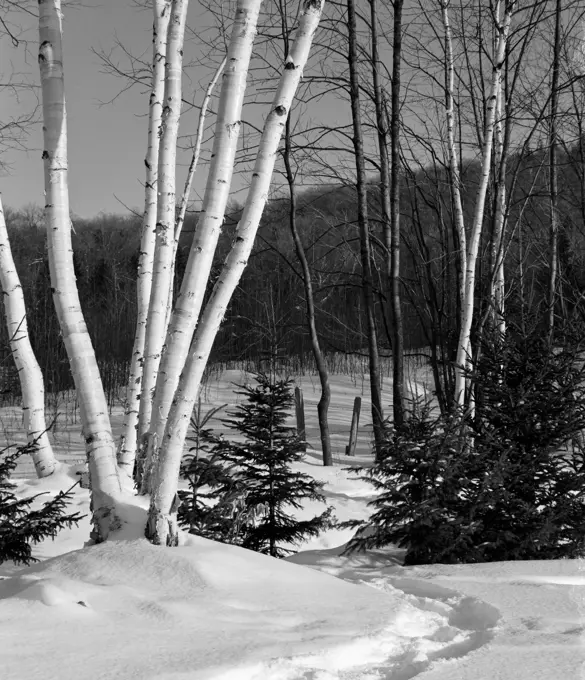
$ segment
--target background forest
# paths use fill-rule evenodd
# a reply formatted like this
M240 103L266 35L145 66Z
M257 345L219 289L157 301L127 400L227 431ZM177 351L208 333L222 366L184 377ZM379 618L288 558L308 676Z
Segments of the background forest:
M288 224L291 203L287 197L273 199L264 214L252 256L223 323L212 353L212 363L243 363L253 369L270 356L277 355L284 369L305 372L314 368L307 331L304 290ZM428 355L432 345L446 358L453 355L457 334L456 249L449 217L450 194L446 175L429 166L401 177L401 274L405 349ZM136 277L141 221L137 216L100 215L92 219L72 218L75 271L86 318L111 405L120 397L119 389L126 386L136 321ZM360 273L355 189L333 184L300 192L297 207L297 223L315 282L316 324L324 352L343 365L339 354L365 354L366 336ZM538 148L510 157L508 184L514 182L509 220L513 224L505 258L508 314L531 324L537 319L544 330L548 277L547 250L549 241L547 169L548 150ZM6 219L15 261L24 290L32 344L45 376L47 391L56 392L74 387L52 300L42 210L31 206L20 210L6 209ZM585 205L582 161L584 139L559 154L559 294L556 306L557 317L579 329L583 325L585 281ZM392 343L380 229L375 218L371 223L376 300L376 316L381 352L388 355ZM491 274L491 245L489 225L493 218L492 201L487 204L486 225L479 256L478 305L486 296ZM17 398L21 389L12 359L5 325L0 326L3 359L2 396L5 403ZM198 214L187 215L178 251L174 290L179 289ZM478 163L468 162L462 174L465 220L470 220L479 171ZM216 255L217 265L223 261L238 219L238 208L231 209ZM374 179L367 185L370 214L380 214L380 189Z
M479 241L472 294L472 347L497 316L550 333L554 327L580 331L583 316L585 192L584 86L581 72L583 11L578 2L501 3L393 2L387 6L376 2L327 5L285 130L271 192L249 262L227 312L211 354L211 363L243 362L258 369L260 360L278 355L289 370L314 369L315 342L308 321L308 297L314 297L316 339L330 362L355 352L367 357L376 372L376 347L397 364L402 349L430 357L438 401L447 406L455 388L454 366L468 295L463 288L464 273L476 234ZM141 209L134 213L102 214L83 220L72 215L74 263L83 308L110 404L119 399L128 379L136 322L136 282L142 224ZM71 388L73 383L52 302L42 209L33 205L5 211L7 226L26 301L31 338L49 393ZM260 112L288 49L298 7L287 2L263 6L258 38L252 58L236 163L236 182L247 175L258 143ZM188 25L184 72L188 82L210 83L218 67L228 29L225 16L210 4L196 37ZM120 45L98 55L104 69L121 88L149 88L152 64ZM178 244L173 293L178 294L199 216L199 201L191 199ZM242 209L235 196L227 213L206 291L211 291L232 241ZM5 401L18 396L20 390L5 327L0 328L2 372L0 390ZM214 91L203 130L200 165L208 164L218 98ZM194 145L193 130L181 128L178 154L187 159ZM199 92L184 97L184 115L197 111ZM509 36L497 43L509 18Z

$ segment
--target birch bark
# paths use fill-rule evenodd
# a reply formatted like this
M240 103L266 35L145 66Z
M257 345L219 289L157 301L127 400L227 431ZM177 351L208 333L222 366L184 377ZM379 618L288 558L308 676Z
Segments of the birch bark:
M510 26L517 0L498 0L495 13L498 36L496 51L494 55L492 78L489 95L487 99L481 174L477 193L470 240L468 244L464 295L461 314L462 314L455 367L455 403L459 408L465 407L467 379L467 370L470 364L471 344L471 330L474 308L476 265L483 222L485 203L490 171L496 115L496 106L501 86L501 78ZM505 9L503 19L499 20L502 1Z
M121 492L115 449L108 414L107 404L93 348L81 310L74 271L71 242L71 225L69 211L66 113L62 45L62 16L60 0L39 0L39 34L40 44L38 57L42 90L45 191L46 202L45 211L51 284L55 306L77 393L89 467L92 498L91 504L93 528L91 538L98 542L106 539L111 530L119 528L120 521L115 512L115 501Z
M227 60L225 56L216 71L207 89L202 105L199 117L196 135L196 140L192 156L176 221L175 230L175 252L182 229L190 196L193 179L197 168L200 155L203 137L206 116L212 93L225 67Z
M267 198L279 144L296 90L308 57L314 33L318 26L324 2L317 0L305 0L293 46L285 61L281 79L265 124L247 198L233 244L201 318L170 411L155 472L154 487L151 499L146 535L153 543L175 545L178 540L176 513L177 509L176 497L179 468L189 421L213 343L229 302L246 265Z
M153 460L163 435L171 403L188 353L194 330L198 320L229 196L241 123L241 114L250 59L262 0L238 0L235 18L227 53L227 62L224 70L212 152L212 161L206 185L201 214L196 230L181 286L169 324L164 353L157 377L153 408L154 415L149 434L149 443L142 487L143 492L150 491Z
M151 290L156 234L157 200L157 181L159 146L160 141L159 133L162 117L167 34L170 12L171 0L153 0L153 63L152 85L149 104L148 144L145 160L146 173L145 186L145 203L142 224L140 250L137 278L137 322L126 398L123 431L118 454L118 464L131 477L137 451L139 410L147 319Z
M2 288L10 348L18 372L21 387L24 421L28 443L32 446L31 455L38 479L53 474L57 464L48 436L45 418L45 394L43 377L30 342L22 286L14 263L5 221L1 196L0 194L0 283Z
M504 304L505 304L504 249L504 236L506 220L506 178L507 158L504 147L504 138L502 126L502 109L503 91L500 87L496 112L495 137L495 156L498 175L494 221L494 232L492 240L492 260L494 269L491 280L491 300L493 309L494 325L500 338L505 336L506 328Z
M146 328L143 373L140 398L138 435L140 441L149 430L153 405L153 395L166 333L171 276L173 269L176 193L176 152L182 96L182 57L188 0L172 0L168 30L165 72L164 98L160 128L160 140L157 183L157 214L152 283ZM147 444L139 441L139 447Z
M165 326L168 330L173 304L176 255L180 236L183 226L190 195L193 180L197 167L200 155L206 115L212 92L226 64L227 58L224 58L215 73L207 89L200 112L196 136L196 140L191 159L180 205L177 214L174 233L174 245L173 256L171 262L171 269L167 315Z
M467 266L467 241L461 195L461 184L459 162L457 152L455 132L456 124L454 106L454 63L452 39L452 33L448 8L451 0L441 0L441 4L445 43L445 111L446 115L451 197L453 207L455 226L458 244L458 291L459 303L458 308L462 308L465 295L465 278Z

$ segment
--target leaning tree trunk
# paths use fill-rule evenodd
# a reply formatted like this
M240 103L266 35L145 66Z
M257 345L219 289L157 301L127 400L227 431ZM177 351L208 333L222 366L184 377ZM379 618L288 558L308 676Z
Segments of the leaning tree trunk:
M169 324L174 301L174 286L176 259L176 255L180 237L185 219L187 207L189 201L193 179L197 168L201 150L206 114L211 98L212 92L226 64L227 58L225 56L217 69L208 87L200 110L196 136L196 141L194 146L181 201L177 213L174 235L174 245L173 256L171 262L171 270L167 313L167 317L165 325L168 329Z
M175 239L175 254L183 226L190 197L192 184L198 164L202 145L205 122L207 112L213 91L225 67L227 60L225 56L217 69L208 86L202 103L197 126L196 139L189 167L181 201L176 220L174 237Z
M317 407L318 419L322 451L323 466L333 466L333 460L328 415L331 399L331 388L329 378L329 374L320 343L316 323L316 313L312 275L297 223L297 192L292 166L292 143L291 114L286 119L283 157L286 178L289 190L289 226L295 247L296 254L301 267L303 284L305 294L306 322L320 383L321 393ZM285 8L281 6L280 13L284 52L288 54L290 47L290 29L287 22Z
M289 210L289 225L295 246L297 257L301 266L303 283L305 293L306 319L313 353L321 386L321 395L317 407L319 425L322 450L323 466L333 466L333 461L328 418L328 414L331 398L331 391L329 375L317 332L315 306L312 276L305 251L297 225L297 197L294 177L291 165L291 133L289 116L286 123L285 132L285 147L283 155L290 199Z
M146 328L143 373L140 398L138 433L139 446L146 446L147 442L143 440L149 430L153 405L153 395L167 329L169 294L173 269L176 193L176 153L182 96L182 57L188 0L172 0L166 49L164 96L164 102L159 130L160 138L157 184L157 213L152 283Z
M157 201L157 176L160 138L159 131L162 119L167 33L171 7L171 0L153 0L153 40L152 85L149 104L148 144L145 162L146 171L145 188L145 200L137 278L137 322L126 398L123 431L118 454L118 464L131 477L136 455L138 425L146 329L150 296L151 292L156 233Z
M146 531L146 535L153 543L175 545L178 541L176 494L180 464L189 421L213 343L229 302L240 279L249 257L268 194L278 147L298 84L307 61L314 33L318 25L324 3L317 0L304 0L302 13L299 20L294 44L284 64L280 82L269 114L265 122L249 191L233 244L201 318L172 404L157 463Z
M250 59L262 0L238 0L235 19L227 52L227 63L224 71L216 121L211 165L209 171L201 213L178 296L169 324L166 342L166 349L159 367L154 396L153 417L149 434L149 442L141 487L143 492L149 492L152 484L150 478L154 463L152 457L160 446L172 400L183 369L200 312L228 202L241 123L241 114Z
M114 444L108 414L107 404L93 348L81 310L73 264L68 190L67 131L62 46L62 16L60 0L39 0L39 62L42 92L45 183L45 214L51 284L55 306L63 340L70 363L79 404L88 461L92 496L91 504L93 528L91 538L97 542L107 539L109 532L121 525L116 513L115 502L121 491Z
M25 428L32 458L38 479L53 474L57 464L48 436L45 418L45 396L43 376L30 342L22 287L14 262L10 245L3 211L2 200L0 194L0 282L3 294L6 320L10 347L20 380Z
M367 193L367 182L360 107L360 92L358 67L356 9L354 0L347 0L349 49L348 54L351 105L353 128L353 140L356 170L357 209L360 238L360 250L362 270L362 287L366 313L368 343L370 383L373 425L376 455L380 456L384 443L384 421L381 392L379 360L375 319L375 306L372 271L372 260L369 236Z
M468 245L465 278L465 290L461 314L460 332L458 341L455 371L455 404L460 408L465 407L467 378L471 362L471 331L474 309L476 265L483 223L485 202L490 173L497 102L501 85L501 76L505 58L507 41L510 29L512 15L518 0L506 0L504 18L502 22L499 21L501 0L498 0L495 13L498 35L497 45L493 60L493 70L492 81L486 107L485 129L480 178L476 196L475 210L471 231L471 238Z

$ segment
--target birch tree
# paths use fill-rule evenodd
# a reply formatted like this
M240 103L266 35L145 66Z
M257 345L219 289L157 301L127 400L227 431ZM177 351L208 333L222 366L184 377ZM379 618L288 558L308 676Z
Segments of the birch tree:
M169 18L164 78L164 90L162 115L159 128L160 144L158 156L156 229L152 281L146 327L143 374L141 388L139 415L139 434L141 438L150 426L154 390L166 332L167 316L173 267L176 194L176 165L177 143L182 96L182 61L185 26L189 0L173 0Z
M223 77L215 128L212 155L201 212L181 286L170 321L165 342L165 348L156 382L153 407L154 417L148 432L149 444L146 450L145 475L141 483L143 492L150 491L150 477L153 464L152 457L160 445L170 407L198 320L229 197L241 120L241 114L250 59L262 0L238 0Z
M319 23L323 5L319 0L304 0L294 43L284 63L280 82L264 126L249 191L232 246L200 319L170 410L155 470L146 535L155 544L177 545L178 540L177 517L177 488L179 468L190 418L213 343L229 302L245 268L254 240L267 198L279 144L296 90L308 57L314 33Z
M0 282L3 294L5 313L11 351L19 376L21 388L24 423L28 441L32 446L31 453L37 476L41 478L51 475L55 470L57 463L49 440L45 418L45 394L43 377L30 342L23 292L13 259L5 221L1 195L0 196Z
M152 274L156 237L157 197L157 179L160 137L159 131L162 120L163 102L165 83L165 70L167 35L172 0L153 0L153 38L152 83L149 104L148 142L145 160L146 173L145 184L145 202L142 223L140 250L137 277L137 322L126 399L124 423L118 456L118 463L131 476L136 454L139 410L143 369L146 329L152 282Z
M450 188L454 211L455 231L457 235L459 254L458 263L458 289L459 305L462 306L465 295L465 279L467 267L467 241L461 195L461 180L455 133L456 127L456 122L454 102L454 91L455 69L453 51L452 32L449 14L449 8L450 0L440 0L444 34L445 94L445 108L450 181Z
M45 186L45 215L51 283L54 302L77 393L81 416L92 491L92 538L97 541L105 540L111 531L121 526L116 510L116 501L122 492L106 401L94 351L82 313L75 278L71 242L71 224L69 210L67 145L67 128L62 45L62 16L60 0L40 0L38 5L39 13L39 49L38 58L42 91Z
M505 281L504 264L505 246L504 239L507 214L506 182L507 168L507 155L504 142L504 136L502 120L502 107L503 93L500 87L496 108L495 141L495 161L497 176L495 193L494 228L491 247L492 262L493 270L490 281L490 301L495 327L500 338L504 337L506 331L505 310Z
M471 343L471 332L474 310L476 266L484 217L484 210L490 172L497 105L501 84L501 79L510 27L517 0L496 0L494 19L496 24L497 40L493 61L492 78L486 104L486 111L480 180L476 195L474 213L471 229L471 237L468 244L465 274L465 285L461 313L461 320L456 359L455 374L455 402L460 408L465 405L466 396L467 370L470 365ZM504 9L502 18L502 5Z

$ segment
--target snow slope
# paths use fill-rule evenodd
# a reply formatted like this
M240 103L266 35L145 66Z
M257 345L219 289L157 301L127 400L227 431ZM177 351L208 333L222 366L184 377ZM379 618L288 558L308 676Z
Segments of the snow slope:
M115 541L83 550L89 531L89 520L34 549L41 562L23 570L9 564L0 564L0 680L410 680L578 680L585 677L585 571L580 560L472 565L401 567L401 550L391 549L344 557L340 554L351 532L333 529L304 545L301 551L286 562L186 535L180 548L153 547L141 538L147 504L146 498L133 498L123 510L129 525ZM340 467L322 468L319 451L311 451L300 469L324 481L326 502L334 507L338 519L367 517L373 489ZM47 480L18 479L18 494L55 493L70 486L79 469L66 465ZM228 401L231 387L225 380L207 395L209 404ZM89 512L89 492L77 487L72 509ZM364 433L357 461L368 464L367 437ZM354 395L340 383L337 391L349 407ZM323 510L322 504L308 504L300 514L309 516ZM62 460L72 460L71 450L57 450ZM315 428L312 412L307 406L308 426Z
M0 564L0 664L2 680L98 680L111 679L172 680L409 680L548 680L581 678L585 659L583 636L585 574L579 561L525 562L459 566L438 565L406 568L400 566L401 552L395 549L342 558L340 548L323 548L345 537L336 533L313 540L310 548L284 561L187 535L180 549L154 547L139 537L146 513L144 498L124 509L130 524L118 540L81 550L88 533L88 521L37 547L36 554L44 561L25 569ZM325 479L328 500L343 518L366 514L367 488L343 471L306 464L302 466ZM54 492L69 485L76 471L64 466L57 476L42 481L20 482L19 493ZM75 489L75 507L88 511L88 491Z

